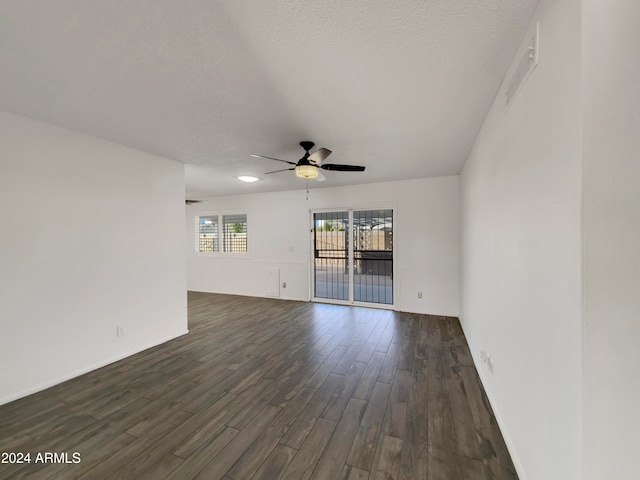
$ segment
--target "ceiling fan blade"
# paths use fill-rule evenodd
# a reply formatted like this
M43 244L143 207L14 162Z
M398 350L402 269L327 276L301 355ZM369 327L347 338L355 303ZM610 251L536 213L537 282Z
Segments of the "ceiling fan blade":
M332 151L325 148L320 148L315 152L308 157L308 160L314 162L315 164L320 165L332 152Z
M322 174L323 173L318 171L318 174L316 178L315 176L315 180L321 182L326 180L326 177Z
M296 163L276 158L260 155L252 154L249 156L256 158L261 158L273 160L282 162L293 165L296 165Z
M275 170L277 171L266 172L265 175L268 174L277 173L285 171L292 171L296 169L294 168L287 168L289 169L285 169Z
M365 170L364 166L349 165L337 164L324 164L319 167L325 170L338 171L361 172Z

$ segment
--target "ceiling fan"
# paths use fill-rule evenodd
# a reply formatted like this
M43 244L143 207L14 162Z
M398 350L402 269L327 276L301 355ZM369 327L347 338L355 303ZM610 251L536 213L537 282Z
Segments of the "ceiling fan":
M302 158L297 163L267 156L252 154L252 157L269 159L293 165L293 167L264 173L269 174L285 171L295 171L296 176L306 179L316 179L320 181L326 180L322 174L319 169L333 171L361 172L365 170L364 166L338 164L325 164L321 163L333 152L325 148L321 148L312 153L309 151L315 146L314 142L308 141L301 141L300 145L306 152Z

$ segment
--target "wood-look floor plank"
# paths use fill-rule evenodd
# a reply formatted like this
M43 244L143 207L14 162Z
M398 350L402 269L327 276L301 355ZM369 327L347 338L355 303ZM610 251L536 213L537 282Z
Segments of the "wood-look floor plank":
M391 385L380 383L376 383L374 388L368 401L366 409L351 447L347 461L348 464L363 470L370 471L379 438L383 420L391 390Z
M375 350L377 344L377 340L373 341L367 340L362 347L359 352L354 361L364 363L368 363ZM384 352L379 352L382 353Z
M326 448L311 478L319 480L338 478L341 473L346 461L350 447L355 437L367 403L365 400L351 398L348 403L337 425L333 435Z
M316 422L290 464L281 478L281 480L308 480L311 476L336 426L336 423L320 418Z
M186 420L192 416L189 413L180 411L155 426L143 438L138 438L129 445L109 458L100 463L79 478L84 479L93 479L97 478L106 479L115 474L126 475L129 467L135 467L140 456L149 450L159 438L162 438L181 424Z
M169 454L164 454L157 462L153 463L145 470L138 474L135 474L135 479L144 480L156 480L165 478L168 474L174 470L184 462L182 458Z
M501 478L514 479L518 476L512 463L504 460L510 457L497 425L494 413L482 388L476 371L472 367L462 366L460 370L460 374L463 380L479 442L479 453L482 461L492 478Z
M416 355L417 336L411 336L406 339L402 346L401 353L399 357L397 367L398 369L412 371L413 365Z
M381 435L377 447L374 461L371 470L370 478L373 480L394 480L398 478L403 441L398 438L386 435Z
M299 368L288 380L282 387L276 396L271 399L270 403L283 407L302 390L306 383L310 378L324 362L328 358L320 355L315 355L305 363L295 367Z
M366 367L366 364L354 362L349 370L343 378L323 412L321 417L334 421L338 421L342 415L343 412L351 397L352 393L360 379Z
M242 408L243 404L237 400L237 396L227 392L227 394L195 417L198 423L195 430L189 433L188 437L181 441L178 447L172 453L184 459L189 458L202 444L209 443L210 439L216 438L218 433L225 428L225 424L236 412Z
M319 388L321 385L331 373L333 369L343 356L347 350L347 347L337 346L329 356L328 356L322 364L307 381L304 385L310 388Z
M352 395L354 398L367 399L369 398L377 380L378 375L382 366L386 354L383 352L376 352L371 355L366 367Z
M232 373L230 370L225 370L218 375L215 379L215 383L203 383L192 389L184 394L181 400L181 409L191 413L195 413L213 403L217 402L225 393L230 390L224 387L229 384L228 380Z
M452 416L456 419L453 427L455 434L457 452L469 458L481 459L479 436L475 426L469 401L460 371L459 366L455 365L451 366L453 371L452 375L447 380L447 387Z
M0 478L37 480L154 478L159 480L226 479L372 479L517 480L516 472L479 379L458 319L367 308L190 292L188 298L190 333L41 392L0 407L0 451L39 451L80 452L82 460L79 464L0 465Z
M271 451L277 444L315 393L315 391L310 389L304 389L298 393L294 399L284 407L270 425L268 425L262 433L250 447L241 455L228 473L231 478L243 479L252 477L265 459L269 456Z
M410 389L411 385L411 373L406 370L397 370L383 424L383 434L402 439L404 434L406 415Z
M379 373L377 381L383 383L392 384L395 376L399 359L402 353L402 345L391 343L386 353L384 361Z
M298 416L296 420L286 433L281 441L281 443L298 449L307 436L333 396L336 389L343 380L342 376L331 374L327 378L316 392L313 397Z
M229 427L225 427L217 432L199 445L197 449L190 454L180 466L171 472L166 478L166 480L190 480L196 477L211 461L211 459L216 457L235 437L240 431Z
M69 476L73 478L78 478L88 471L94 466L100 464L109 458L128 448L136 439L125 433L121 433L114 437L104 433L74 447L71 451L80 453L81 462L70 469L68 465L56 465L52 468L47 470L46 480L55 480ZM107 442L102 438L108 438Z
M275 394L279 386L274 380L258 379L254 384L241 395L237 396L238 401L242 402L244 407L238 411L234 417L227 422L227 425L240 430L254 418L258 411L267 404L269 399Z
M280 478L282 474L292 460L296 453L296 450L290 447L283 445L277 445L271 452L270 454L257 471L251 478L253 480L272 480Z
M486 464L479 460L467 457L463 455L457 455L455 461L458 478L471 478L479 480L489 480L496 477L490 472Z
M414 364L414 370L412 376L412 387L410 391L407 409L407 416L401 454L399 477L404 480L412 480L418 478L427 478L427 451L428 439L427 426L431 421L431 415L426 419L424 412L428 412L429 379L427 374L431 372L431 366L427 370L426 360L417 359Z
M340 476L340 480L367 480L371 478L368 471L357 468L350 465L345 465Z
M427 407L433 414L430 418L428 424L428 436L427 443L428 447L427 462L429 474L429 478L435 480L447 480L453 478L459 478L457 468L458 464L456 456L455 442L451 409L447 395L443 392L436 392L428 394L428 402Z
M393 322L389 322L383 331L381 336L376 345L375 351L387 352L395 334L395 325Z
M260 411L258 415L225 446L194 478L205 480L213 480L222 478L243 454L260 435L282 409L271 405L267 405Z
M364 344L362 340L356 339L347 350L343 356L332 371L332 373L344 375L348 372L351 366L354 362Z

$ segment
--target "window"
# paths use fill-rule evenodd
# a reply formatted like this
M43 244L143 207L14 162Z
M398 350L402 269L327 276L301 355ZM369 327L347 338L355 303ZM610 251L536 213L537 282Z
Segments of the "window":
M208 216L200 216L198 219L199 231L198 252L219 252L218 219L218 215L210 215Z
M210 215L200 216L197 218L198 232L197 251L201 253L212 253L216 252L235 253L244 253L248 252L247 236L247 214L232 214L230 215Z
M247 218L246 214L240 214L238 215L223 215L222 219L223 233L223 247L224 252L247 252Z

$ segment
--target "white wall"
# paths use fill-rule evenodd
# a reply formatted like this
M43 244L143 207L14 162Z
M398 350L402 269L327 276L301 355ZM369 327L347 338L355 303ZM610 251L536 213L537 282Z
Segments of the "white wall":
M0 404L10 401L185 333L187 329L186 310L186 274L184 248L184 169L180 164L70 131L0 112L0 317ZM125 337L116 337L116 325L125 326Z
M529 29L531 34L536 22L540 21L540 61L511 106L505 106L505 84L501 87L461 175L462 215L462 323L480 374L522 480L580 480L581 406L581 148L582 137L580 0L541 0ZM481 350L490 353L493 364L492 371L479 361Z
M583 0L583 52L585 145L584 150L584 311L585 326L584 479L599 480L605 478L636 478L640 477L637 459L640 427L640 131L640 2L633 0L606 2L599 0Z
M190 290L260 296L265 296L265 272L271 268L280 268L280 282L286 282L288 288L280 290L281 298L303 300L310 299L310 209L333 208L395 208L394 243L396 290L396 310L457 316L459 311L458 298L459 217L458 176L447 177L333 188L311 189L307 202L305 190L272 193L217 197L209 199L209 203L188 207L186 225L188 264L188 286ZM203 256L195 254L195 220L198 215L217 212L240 213L245 211L249 214L249 258L236 258ZM423 299L416 298L418 290L423 291Z

